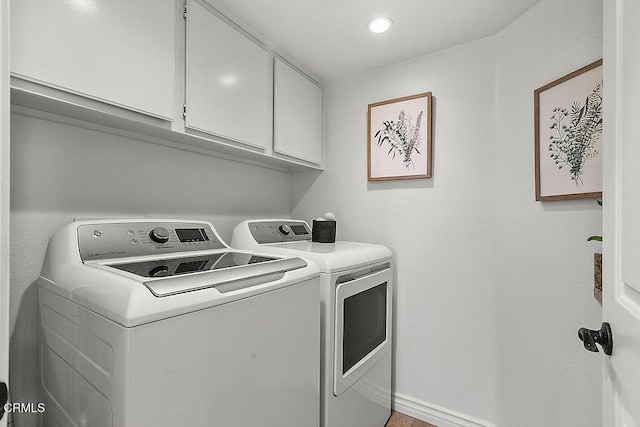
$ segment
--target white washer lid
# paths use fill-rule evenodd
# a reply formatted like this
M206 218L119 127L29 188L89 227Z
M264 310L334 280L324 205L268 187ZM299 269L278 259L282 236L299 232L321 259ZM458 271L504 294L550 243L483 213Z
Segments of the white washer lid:
M120 257L121 247L116 244L116 250L109 249L104 252L116 257L83 262L80 255L78 230L81 226L91 224L88 232L106 230L102 225L123 225L119 240L125 241L124 247L139 245L131 242L132 237L128 230L133 230L134 236L139 226L145 226L144 235L158 223L169 224L185 224L180 220L115 219L111 220L77 221L66 226L50 237L39 281L40 288L58 295L107 318L125 327L132 327L248 298L318 278L319 270L316 264L294 261L299 268L258 272L259 264L238 265L218 270L226 279L219 276L214 270L193 272L172 276L179 281L193 281L194 287L185 282L183 289L189 292L174 292L165 288L160 293L164 296L155 296L145 283L153 279L119 269L113 265L147 261L189 258L226 253L230 249L222 241L224 248L200 251L174 249L181 244L177 242L164 246L167 250L160 254L150 254L152 249L142 256ZM195 224L199 230L201 224L213 233L207 237L218 236L211 224L204 221L188 221ZM254 255L261 257L270 255L253 251L233 251L232 253L245 253L250 258ZM218 281L219 287L211 286L216 279L211 275L217 275L224 283ZM289 263L290 259L272 263L274 267L282 261ZM105 238L104 234L97 233L95 238ZM176 262L174 269L179 269L181 264ZM248 272L248 276L242 277L242 271ZM171 279L161 277L158 282ZM151 248L159 246L149 243ZM201 282L199 287L194 281Z

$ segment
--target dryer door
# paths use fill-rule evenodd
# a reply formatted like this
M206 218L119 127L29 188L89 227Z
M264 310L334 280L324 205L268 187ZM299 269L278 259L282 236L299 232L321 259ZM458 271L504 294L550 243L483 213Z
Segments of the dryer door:
M368 371L391 349L391 319L392 279L390 267L376 272L371 272L363 276L351 278L341 283L339 278L336 290L335 347L334 370L334 395L337 396L344 392Z

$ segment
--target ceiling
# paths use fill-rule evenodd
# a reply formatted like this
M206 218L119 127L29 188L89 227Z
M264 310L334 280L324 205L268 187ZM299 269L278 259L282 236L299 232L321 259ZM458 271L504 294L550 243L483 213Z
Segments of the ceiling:
M216 0L223 10L239 21L320 80L327 81L398 62L496 34L541 0ZM388 32L380 34L370 33L366 27L367 21L376 16L389 16L394 24Z

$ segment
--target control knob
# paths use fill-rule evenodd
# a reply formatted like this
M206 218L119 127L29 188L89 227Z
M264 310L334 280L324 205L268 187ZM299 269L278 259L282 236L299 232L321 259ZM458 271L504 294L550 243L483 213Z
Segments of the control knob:
M291 229L289 225L285 224L284 224L279 227L279 230L282 234L287 235L290 233Z
M162 227L155 227L149 234L149 236L152 241L159 243L166 243L169 239L169 232L166 228Z
M160 265L162 266L157 266L152 269L148 272L148 276L151 277L165 277L169 275L169 270L168 266L164 265Z

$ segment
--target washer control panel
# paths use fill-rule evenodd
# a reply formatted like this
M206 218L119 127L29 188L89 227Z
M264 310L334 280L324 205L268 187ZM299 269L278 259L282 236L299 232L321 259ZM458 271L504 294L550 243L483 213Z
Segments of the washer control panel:
M248 223L250 233L255 241L260 244L277 243L281 242L311 240L311 231L306 222L302 221L289 220L287 221L278 220L276 221L257 221Z
M226 248L210 225L206 223L198 222L127 222L120 223L105 222L106 223L87 224L79 225L77 231L80 256L83 261L159 254L164 253L176 253Z

